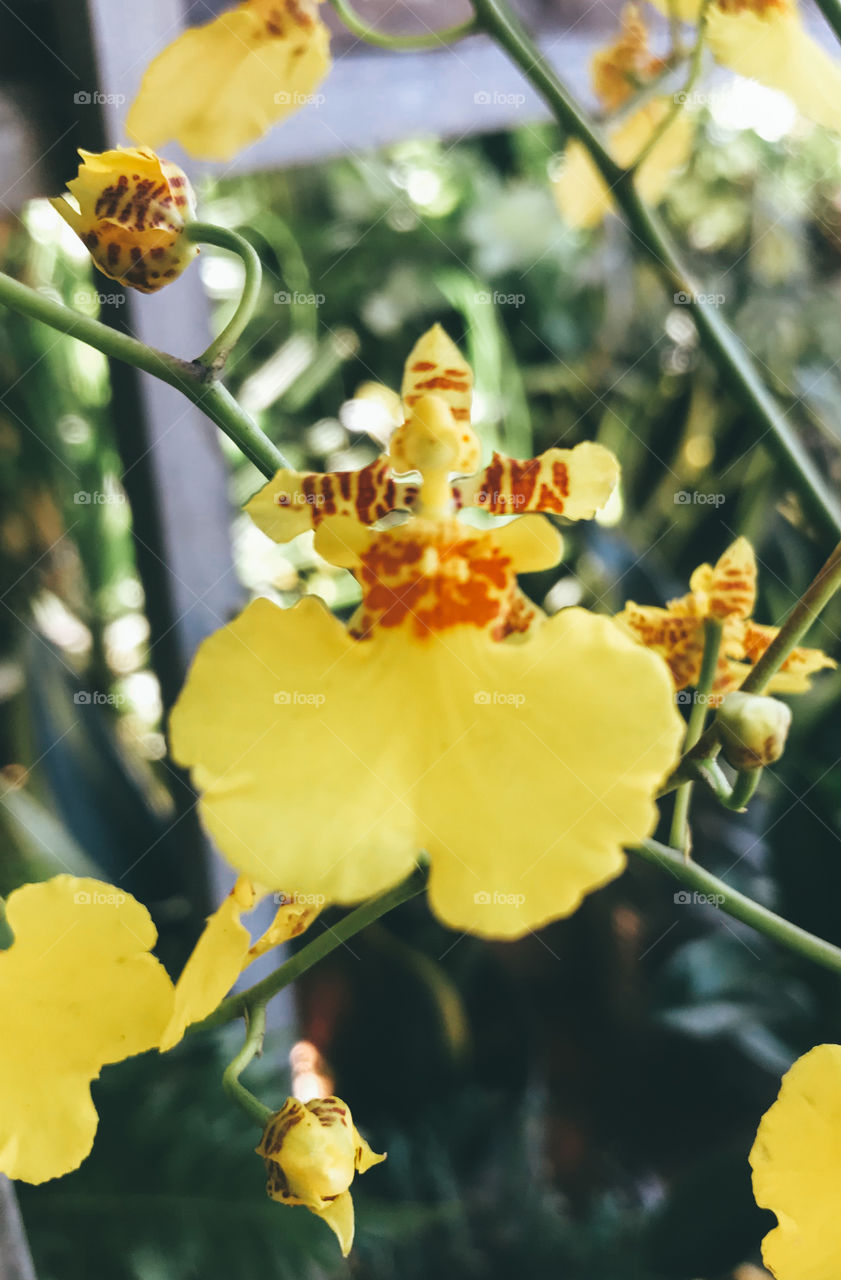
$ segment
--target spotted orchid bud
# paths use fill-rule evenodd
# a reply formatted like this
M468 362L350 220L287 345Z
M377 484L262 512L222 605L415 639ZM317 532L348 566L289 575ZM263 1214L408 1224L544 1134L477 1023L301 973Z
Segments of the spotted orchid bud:
M718 715L718 722L723 753L728 763L739 771L768 765L778 760L783 752L791 722L791 711L787 705L770 697L735 691L725 697Z
M355 1128L348 1106L340 1098L328 1097L305 1103L290 1097L281 1110L270 1118L256 1153L263 1157L268 1178L267 1191L270 1198L289 1205L303 1205L326 1222L337 1236L344 1257L349 1253L354 1237L354 1209L349 1189L356 1173L363 1173L387 1157L373 1152Z
M98 268L110 278L145 293L154 293L179 276L195 257L199 249L183 235L186 223L195 217L195 197L184 171L147 149L118 148L97 154L79 150L82 160L77 177L67 184L73 203L65 197L54 198L50 202L85 244Z

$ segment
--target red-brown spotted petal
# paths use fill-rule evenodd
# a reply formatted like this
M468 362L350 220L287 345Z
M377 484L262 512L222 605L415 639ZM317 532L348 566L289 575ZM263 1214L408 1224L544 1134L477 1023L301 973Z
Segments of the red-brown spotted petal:
M419 491L417 485L394 480L388 459L381 457L360 470L329 473L302 473L283 469L247 503L245 509L260 529L277 542L287 542L302 532L316 528L329 516L348 516L364 525L371 525L393 511L411 509Z
M473 384L472 371L459 350L440 325L436 324L418 340L406 362L402 387L402 396L408 417L419 400L424 396L435 395L447 403L457 423L469 424L471 415L472 389Z
M705 575L704 588L708 594L708 608L711 616L720 620L728 617L749 618L755 604L757 575L756 561L752 545L743 537L739 537L721 556L710 574ZM696 575L700 575L701 570L697 570L690 581L691 589L696 590Z
M619 474L618 462L610 451L593 442L584 442L570 450L553 448L535 458L521 461L495 453L489 466L476 475L457 483L453 490L457 506L478 506L495 515L509 515L530 512L552 512L574 520L590 518L606 504L617 482Z

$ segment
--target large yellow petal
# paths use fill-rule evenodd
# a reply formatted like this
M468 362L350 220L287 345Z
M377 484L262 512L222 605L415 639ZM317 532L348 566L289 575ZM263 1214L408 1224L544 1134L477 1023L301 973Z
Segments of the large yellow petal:
M615 206L609 190L583 144L573 139L566 148L561 169L553 184L555 200L564 219L570 226L585 229L596 227ZM657 204L665 193L674 173L685 164L691 151L694 134L694 122L684 112L677 116L640 167L636 180L641 197L649 204ZM637 110L625 121L608 132L609 150L614 159L625 168L632 164L672 106L667 100L658 99Z
M268 887L348 903L380 891L409 874L421 844L419 824L404 796L417 775L417 750L412 712L393 696L401 682L401 648L380 652L372 642L355 642L319 601L308 597L290 610L281 610L267 600L255 600L239 618L203 643L171 718L172 753L181 764L191 766L203 795L201 810L207 826L233 865Z
M379 891L406 875L424 844L432 856L431 904L446 923L493 937L516 936L575 909L582 895L618 874L624 864L621 845L649 834L654 824L654 791L676 758L682 727L664 664L623 636L611 621L576 610L565 612L510 646L467 624L419 640L409 628L376 629L369 640L353 641L319 603L309 599L287 612L261 600L203 645L171 720L172 746L178 762L193 767L209 829L235 866L265 883L348 903Z
M193 157L225 161L260 137L268 128L305 104L330 69L329 31L316 13L316 0L248 0L203 26L187 29L155 58L144 75L140 90L127 116L126 131L134 140L153 147L175 138Z
M15 937L11 947L0 953L0 1020L7 1049L0 1063L0 1169L11 1177L38 1183L75 1169L90 1151L98 1119L90 1097L90 1084L104 1064L118 1061L156 1046L173 1009L173 989L164 969L150 953L157 935L146 908L118 889L98 881L63 875L19 889L8 898L7 917Z
M824 1043L800 1058L784 1076L778 1098L762 1119L750 1157L756 1203L775 1212L779 1225L764 1238L762 1259L778 1280L824 1280L841 1275L841 1216L838 1211L841 1182L841 1046Z
M656 822L655 791L676 759L683 730L667 669L659 659L633 644L610 619L568 608L541 625L521 645L489 644L470 632L437 653L436 669L425 674L428 700L440 709L431 729L429 764L414 793L425 823L431 863L430 904L449 926L494 938L516 937L575 910L585 895L618 875L626 865L622 847L650 835Z

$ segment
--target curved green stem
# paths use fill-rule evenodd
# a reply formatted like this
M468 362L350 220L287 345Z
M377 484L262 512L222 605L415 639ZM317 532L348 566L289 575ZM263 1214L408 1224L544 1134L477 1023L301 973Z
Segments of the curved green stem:
M722 624L714 619L706 619L704 624L705 640L701 667L691 709L684 742L684 752L690 750L698 740L703 730L717 667L722 635ZM675 798L669 843L685 851L685 856L689 858L688 817L693 783L687 781L679 788Z
M700 334L717 367L731 383L753 427L756 444L765 437L779 460L795 468L806 503L824 528L841 531L841 501L822 476L791 427L784 412L765 385L741 343L690 275L659 217L644 203L635 187L632 172L621 168L610 156L602 134L566 89L518 18L512 12L504 0L472 0L479 24L506 52L545 101L561 127L584 144L633 233L670 291L688 298Z
M235 253L243 262L245 275L241 297L232 318L210 345L197 359L194 363L206 366L216 374L221 371L232 349L245 329L252 315L258 298L262 277L262 268L259 256L249 241L231 229L203 222L195 221L186 225L183 233L185 238L195 243L209 244Z
M419 866L406 881L351 912L334 926L326 928L320 936L304 946L293 956L270 975L246 990L228 997L207 1017L189 1028L190 1032L212 1028L234 1020L256 1003L264 1004L282 989L297 979L323 958L380 917L423 891L426 884L427 874L425 868Z
M185 361L152 347L95 319L81 315L65 305L43 295L0 272L0 304L47 325L60 332L92 346L110 358L119 360L156 377L177 389L200 408L242 451L268 479L288 464L283 455L221 383L208 382L208 369L201 364Z
M680 852L652 840L648 840L630 850L647 861L667 871L676 879L707 898L729 915L791 950L841 975L841 949L795 925L729 886L722 880L692 862L686 862Z
M382 32L372 27L357 15L347 0L329 0L335 11L349 31L369 44L399 52L407 52L437 48L443 44L449 44L475 33L477 25L474 19L469 20L438 31L415 35L395 35Z
M674 95L672 106L654 130L642 149L637 155L632 166L632 171L638 171L655 147L683 110L701 73L709 12L713 0L702 0L698 18L698 24L695 44L692 50L687 78L683 89Z
M251 1092L242 1085L239 1078L243 1071L262 1050L266 1024L266 1011L264 1005L257 1004L249 1007L247 1031L246 1037L242 1047L223 1073L222 1082L224 1090L261 1129L265 1128L273 1113L270 1108L265 1107Z

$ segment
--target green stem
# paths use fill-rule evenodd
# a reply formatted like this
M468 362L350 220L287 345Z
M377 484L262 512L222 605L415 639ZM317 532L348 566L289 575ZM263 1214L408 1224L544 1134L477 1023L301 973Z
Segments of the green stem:
M220 373L232 349L244 331L253 314L258 299L262 276L262 266L257 252L246 239L231 229L203 222L196 221L185 225L183 235L192 242L212 245L235 253L243 262L245 275L241 297L232 318L210 345L194 362L206 366L216 374Z
M738 812L744 810L755 792L763 771L762 767L741 770L737 775L733 785L731 794L726 806Z
M791 950L841 975L841 949L795 925L732 888L723 881L693 862L685 862L682 853L652 840L647 840L632 849L633 853L666 871L693 890L715 899L721 909L731 916Z
M691 55L687 78L683 90L674 95L672 105L635 158L632 170L637 172L685 107L700 74L702 67L709 12L713 0L702 0L698 18L698 25L696 39Z
M200 364L183 360L149 346L92 318L84 316L0 272L0 304L47 325L100 351L109 358L119 360L154 376L178 390L199 407L242 451L268 479L288 464L283 455L222 385L208 381L208 370Z
M717 668L723 628L721 623L714 619L706 619L704 625L705 638L701 669L691 709L684 742L684 752L690 750L699 739L703 730ZM692 791L692 781L683 784L678 790L675 800L670 835L670 844L684 850L685 856L689 857L688 817Z
M824 18L832 29L839 41L841 41L841 0L816 0L817 6L822 13Z
M841 587L841 542L835 548L810 585L792 609L775 638L748 674L741 687L741 691L756 694L763 693L792 651L797 647L821 612ZM690 776L692 766L696 761L714 758L719 750L717 726L715 721L685 755L660 794L665 795Z
M286 986L295 981L323 958L386 913L422 892L425 888L427 876L425 868L419 866L406 881L349 913L334 926L326 928L320 936L307 944L269 976L242 992L230 996L222 1002L212 1014L189 1028L190 1032L212 1028L229 1022L240 1016L255 1003L265 1003Z
M631 170L624 170L611 158L602 135L564 86L518 18L511 11L504 0L472 0L481 28L499 43L546 102L561 127L584 144L634 234L671 292L688 298L700 334L720 372L731 382L753 426L756 443L766 437L777 459L794 467L799 477L805 500L820 524L836 533L841 529L841 502L825 481L788 422L787 417L768 390L735 334L719 315L716 308L697 287L660 219L638 196Z
M239 1078L243 1071L262 1050L266 1025L266 1014L265 1005L256 1004L249 1007L246 1038L241 1049L225 1070L222 1080L224 1090L261 1129L265 1128L273 1113L270 1108L265 1107L252 1093L241 1084Z
M347 0L329 0L334 9L346 27L355 35L369 44L399 52L433 49L445 44L449 44L475 33L477 26L475 20L471 19L436 32L414 35L399 35L384 33L372 27L356 14Z

